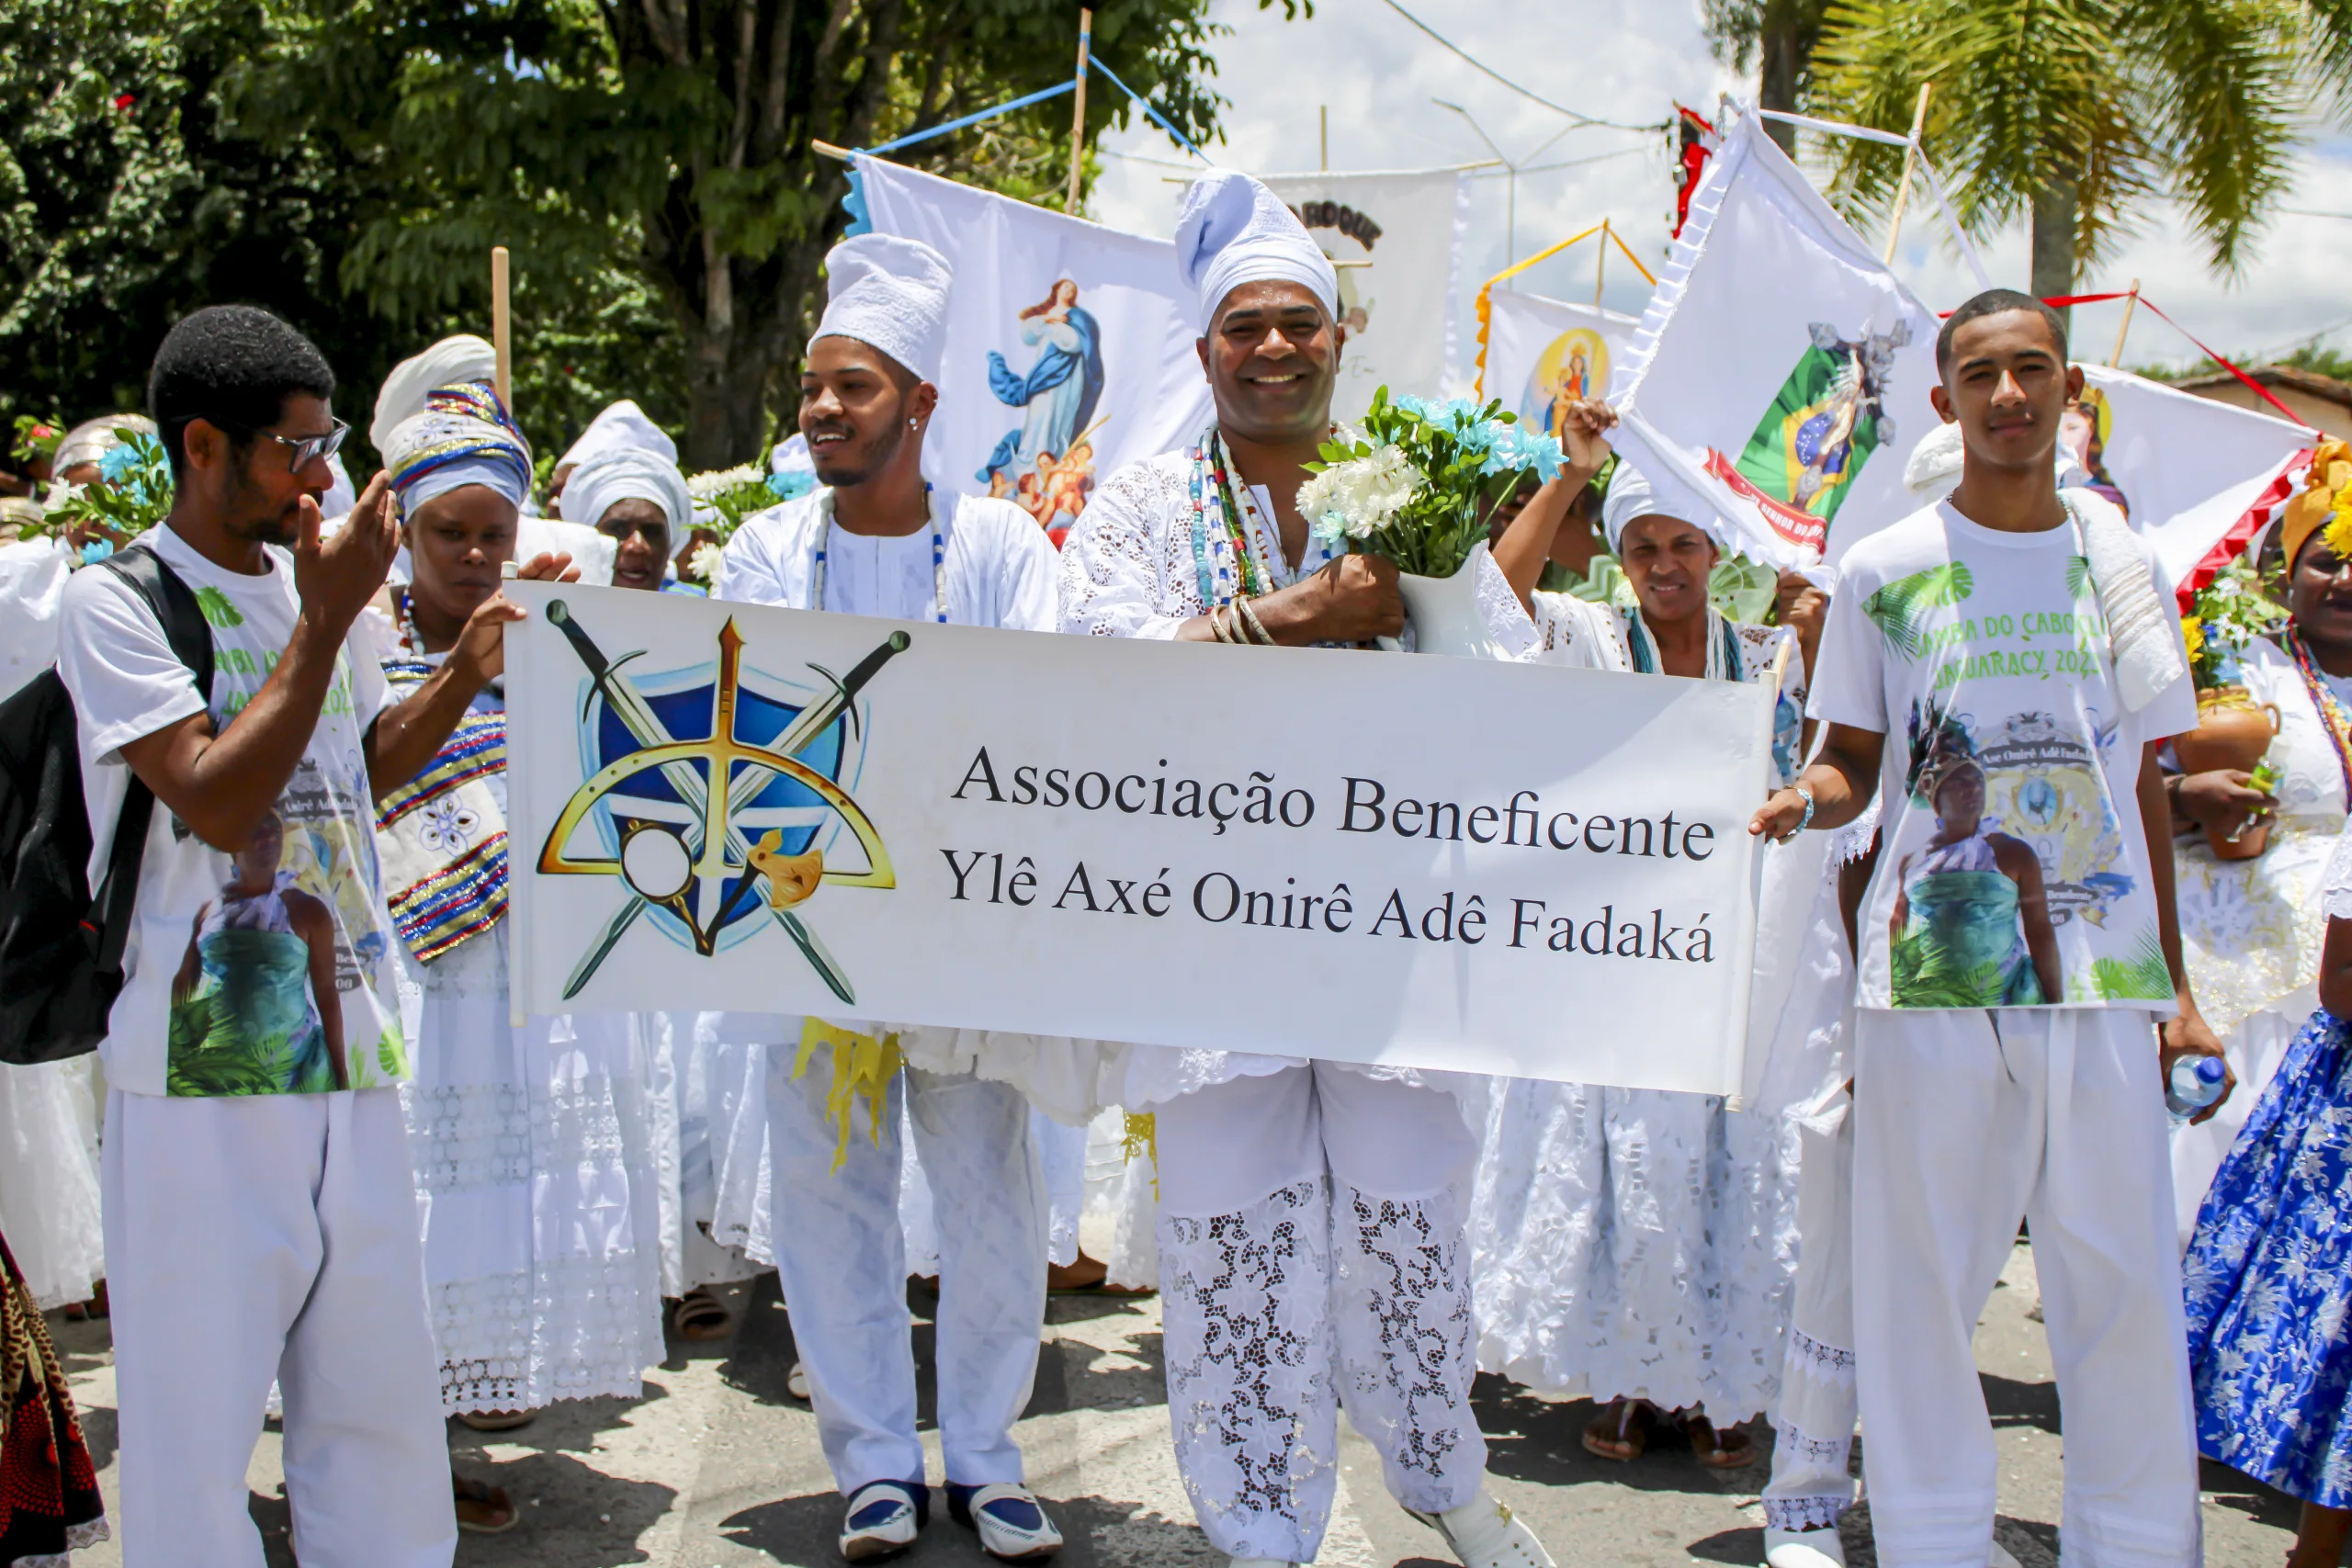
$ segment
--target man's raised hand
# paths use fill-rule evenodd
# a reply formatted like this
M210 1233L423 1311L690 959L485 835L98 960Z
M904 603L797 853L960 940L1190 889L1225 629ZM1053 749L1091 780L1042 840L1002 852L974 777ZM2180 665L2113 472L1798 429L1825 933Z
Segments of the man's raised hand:
M293 549L295 582L303 617L316 625L322 633L340 638L384 584L399 546L399 529L388 473L379 470L368 483L342 528L332 538L322 538L322 518L315 500L306 495L298 501L298 532Z

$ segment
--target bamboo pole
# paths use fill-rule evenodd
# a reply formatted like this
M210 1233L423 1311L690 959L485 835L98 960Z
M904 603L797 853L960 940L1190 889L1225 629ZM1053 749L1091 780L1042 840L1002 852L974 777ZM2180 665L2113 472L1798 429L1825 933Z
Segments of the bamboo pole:
M1890 265L1894 257L1924 128L1933 85L1932 81L1922 84L1917 99L1909 143L1906 147L1904 164L1890 217L1890 225L1883 260Z
M1078 41L1069 175L1065 211L1075 217L1080 205L1092 10L1084 7L1080 12L1080 27Z
M2141 289L2141 281L2135 276L2132 280L2109 364L2110 367L2119 367Z
M1328 105L1318 105L1318 127L1319 169L1323 172L1329 172L1329 135Z
M1605 279L1605 266L1608 251L1608 241L1613 233L1609 218L1605 218L1601 226L1601 241L1596 245L1596 278L1593 302L1596 307L1600 305Z
M512 415L512 350L509 252L505 246L494 246L491 254L492 343L495 354L495 389L500 400Z
M810 149L820 155L841 162L850 162L853 155L851 151L821 140L811 139Z

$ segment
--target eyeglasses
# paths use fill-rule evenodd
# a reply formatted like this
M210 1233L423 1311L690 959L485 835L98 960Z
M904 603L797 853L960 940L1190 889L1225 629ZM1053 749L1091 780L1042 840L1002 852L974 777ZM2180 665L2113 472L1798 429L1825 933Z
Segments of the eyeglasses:
M289 437L266 430L256 431L254 434L271 440L288 448L289 470L298 472L312 462L334 457L341 449L351 429L345 421L334 419L333 431L325 434L302 437Z

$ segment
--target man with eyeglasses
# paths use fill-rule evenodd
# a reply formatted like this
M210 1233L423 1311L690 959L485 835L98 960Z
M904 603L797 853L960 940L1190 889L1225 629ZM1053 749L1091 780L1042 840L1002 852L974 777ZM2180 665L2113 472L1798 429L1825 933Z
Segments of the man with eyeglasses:
M120 993L103 1051L110 1081L101 1168L119 1394L122 1543L129 1568L259 1562L262 1546L247 1509L245 1472L273 1378L284 1394L286 1472L298 1555L311 1567L448 1568L456 1529L399 1082L409 1077L373 835L375 795L415 776L502 664L502 626L523 613L499 594L476 610L440 671L396 704L371 649L350 642L355 617L382 585L398 540L385 475L374 476L342 530L322 540L319 503L346 428L331 412L334 376L311 343L267 311L234 306L202 310L173 327L155 357L148 398L175 481L169 517L139 542L192 591L211 635L213 682L201 693L143 598L112 570L78 572L65 592L59 668L75 703L93 834L103 856L133 773L155 795ZM542 555L523 575L560 575L566 558Z

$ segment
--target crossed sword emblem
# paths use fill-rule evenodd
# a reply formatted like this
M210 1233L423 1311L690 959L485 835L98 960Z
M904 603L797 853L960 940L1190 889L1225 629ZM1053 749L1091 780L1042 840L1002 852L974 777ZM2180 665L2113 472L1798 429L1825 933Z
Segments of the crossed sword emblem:
M812 892L821 873L779 852L780 833L773 832L755 846L733 819L778 775L793 777L847 815L870 857L869 872L832 878L855 885L892 887L896 881L877 834L838 784L799 761L799 755L846 713L854 725L855 695L910 640L904 631L893 631L842 678L811 663L833 688L800 712L771 744L749 745L733 737L742 637L730 618L722 628L711 738L706 742L679 742L618 667L638 654L609 660L561 600L555 600L545 612L587 670L593 682L590 703L599 694L640 750L601 772L573 795L544 847L541 872L622 871L619 862L568 863L561 849L590 807L625 778L655 766L698 821L683 833L694 874L718 886L729 874L747 870L769 879L768 910L840 1000L854 1005L856 996L847 975L804 920L789 907ZM629 885L623 903L573 970L561 995L566 1001L578 995L653 900ZM694 764L699 757L726 785L714 791Z

